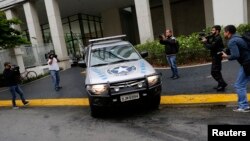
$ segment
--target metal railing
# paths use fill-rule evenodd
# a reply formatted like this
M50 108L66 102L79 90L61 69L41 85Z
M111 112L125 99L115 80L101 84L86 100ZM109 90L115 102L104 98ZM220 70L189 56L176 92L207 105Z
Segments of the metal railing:
M29 68L37 66L46 65L47 63L47 59L46 61L45 54L46 54L51 50L55 49L54 48L52 44L45 44L41 46L24 45L20 46L20 48L23 54L22 54L24 65L25 68ZM0 50L0 72L1 74L4 69L4 62L10 62L10 63L18 65L17 63L16 56L14 52L14 49L6 49L4 50Z

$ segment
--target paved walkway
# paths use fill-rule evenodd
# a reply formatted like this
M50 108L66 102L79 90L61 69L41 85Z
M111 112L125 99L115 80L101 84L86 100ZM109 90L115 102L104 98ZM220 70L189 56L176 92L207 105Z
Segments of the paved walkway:
M218 93L212 88L218 84L213 80L210 74L210 64L197 67L183 67L179 69L180 79L174 80L170 79L171 73L170 69L157 69L157 71L162 73L163 86L162 95L163 95L161 104L195 103L225 102L236 101L237 96L234 93L233 84L236 78L237 73L239 66L237 62L223 62L223 76L227 83L229 84L225 92L221 93ZM64 88L57 92L53 90L51 79L49 76L35 81L31 83L21 86L24 91L25 95L27 99L36 101L35 105L39 105L39 103L43 103L43 105L52 105L53 100L60 100L59 105L88 105L87 96L85 92L84 83L84 79L79 73L83 70L79 67L76 67L60 72L61 78L61 84ZM10 103L11 95L7 89L8 88L0 88L0 105L7 105ZM52 100L50 103L49 99ZM69 102L69 98L71 99Z

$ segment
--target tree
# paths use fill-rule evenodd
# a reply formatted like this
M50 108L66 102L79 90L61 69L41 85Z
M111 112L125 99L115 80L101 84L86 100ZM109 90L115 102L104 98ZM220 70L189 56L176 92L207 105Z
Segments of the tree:
M17 19L7 20L4 13L0 11L0 48L4 49L16 47L18 45L25 44L29 43L26 39L21 36L21 32L11 27L11 25L17 25L21 23L21 21Z

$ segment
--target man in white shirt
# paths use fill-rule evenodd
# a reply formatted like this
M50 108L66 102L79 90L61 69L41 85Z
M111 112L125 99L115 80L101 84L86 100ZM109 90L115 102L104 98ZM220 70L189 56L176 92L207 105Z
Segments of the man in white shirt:
M48 57L49 59L47 63L48 63L49 68L52 79L53 84L56 91L57 91L61 88L63 87L59 86L60 81L59 70L58 60L55 54L53 53L52 53L48 55L50 56Z

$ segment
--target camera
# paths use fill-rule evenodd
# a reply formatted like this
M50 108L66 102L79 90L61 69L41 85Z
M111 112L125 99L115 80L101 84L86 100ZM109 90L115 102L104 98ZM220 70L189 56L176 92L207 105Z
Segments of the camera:
M228 55L231 55L230 50L227 48L224 49L220 52L217 52L217 55L222 56L224 54L221 52L224 52Z
M51 59L52 59L56 56L53 54L48 54L48 58Z
M19 66L15 65L12 65L11 67L13 71L19 71L20 67L19 69Z
M53 50L51 50L51 51L45 54L45 59L50 59L57 58L57 55L55 54Z
M161 41L163 38L163 34L159 34L161 35L158 35L158 37Z
M208 39L212 37L211 33L201 32L199 32L198 35L199 35L198 39L201 40L204 38L206 38L208 40L210 40Z
M15 76L20 76L20 70L19 66L15 65L12 65L11 68L12 71L14 72Z

